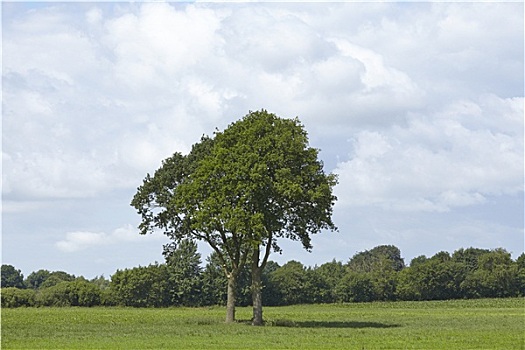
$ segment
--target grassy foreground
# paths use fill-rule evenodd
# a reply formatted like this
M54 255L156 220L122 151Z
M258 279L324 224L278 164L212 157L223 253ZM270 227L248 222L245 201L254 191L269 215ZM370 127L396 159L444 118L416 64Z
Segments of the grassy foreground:
M292 306L288 307L265 307L264 314L267 325L263 327L248 326L251 308L237 308L238 323L229 325L222 323L226 311L222 308L197 308L142 309L126 308L34 308L2 309L2 348L45 349L107 348L125 349L365 349L524 349L525 327L525 299L496 299L426 302L404 302Z

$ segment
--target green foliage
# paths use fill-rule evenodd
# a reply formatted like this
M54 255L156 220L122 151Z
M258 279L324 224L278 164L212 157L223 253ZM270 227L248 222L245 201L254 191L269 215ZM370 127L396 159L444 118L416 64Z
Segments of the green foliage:
M490 253L490 250L485 249L471 248L473 247L465 249L461 248L453 253L452 258L455 261L463 264L465 269L470 272L478 269L478 262L480 257L485 254Z
M268 261L262 272L262 278L261 278L263 286L262 293L263 304L273 306L280 305L281 301L278 286L274 284L271 277L273 273L280 268L279 264L273 261Z
M101 276L97 276L91 280L89 281L92 283L97 286L102 290L104 290L108 289L110 285L110 281L107 279L102 275Z
M522 297L525 297L525 253L523 253L516 259L516 264L518 272L517 281L519 293Z
M75 280L75 276L62 271L55 271L50 273L48 277L40 284L39 288L48 288L56 285L62 282L70 282Z
M278 292L279 292L279 298L281 305L303 304L309 302L309 298L312 292L308 277L306 268L299 262L291 260L276 270L271 274L270 279Z
M322 162L317 159L319 150L309 147L307 133L298 119L284 119L262 110L250 113L221 132L217 131L212 138L203 136L200 142L193 145L191 152L187 156L177 153L164 161L153 177L148 174L132 200L131 204L141 216L140 233L145 234L160 228L176 245L186 239L204 241L213 249L228 280L228 304L227 319L233 322L238 277L247 261L251 257L252 279L252 288L254 299L260 301L261 291L261 274L271 251L281 251L277 239L282 238L300 241L305 249L312 249L310 235L325 229L336 230L331 217L336 198L331 192L337 181L335 174L324 174ZM174 297L179 298L181 291L174 290ZM260 250L264 250L261 261Z
M464 269L461 264L451 260L450 255L445 252L439 252L431 258L420 262L401 271L398 276L396 291L397 297L403 300L440 300L451 299L460 297L460 284L464 277Z
M44 288L40 290L36 297L36 304L39 306L58 306L62 307L69 306L77 306L88 307L100 305L101 299L101 292L99 288L93 284L83 280L69 281L71 282L64 281L48 288Z
M45 280L49 277L51 273L47 270L41 269L39 271L33 272L26 277L25 283L28 288L37 289L38 289Z
M392 245L381 245L369 250L355 254L349 261L347 265L349 269L355 272L365 273L377 270L387 268L383 265L388 264L393 271L400 271L405 267L404 260L401 256L400 249Z
M23 275L20 270L15 269L13 265L2 264L1 269L1 287L4 288L10 287L21 288L25 287L23 279Z
M27 277L25 281L25 285L29 288L37 289L42 288L46 288L54 286L62 282L67 281L71 281L75 280L75 276L67 273L63 271L55 271L51 272L44 269L43 269L33 272Z
M336 288L337 290L338 299L343 302L367 302L375 299L374 286L373 282L369 274L351 271L349 271L343 278Z
M413 259L409 267L396 272L391 256L384 254L372 260L369 255L357 253L346 266L336 260L311 268L292 260L283 266L269 260L261 274L263 301L265 306L326 303L407 300L439 300L494 297L505 298L525 295L525 254L521 254L514 262L509 253L503 249L488 250L470 248L456 250L452 255L446 252L440 252L429 258L422 256ZM111 282L102 276L89 280L59 271L39 270L26 279L31 288L2 288L2 306L6 308L24 306L114 306L118 305L142 307L193 306L226 305L227 299L226 287L227 283L222 261L215 251L206 260L206 264L203 269L195 241L182 241L177 245L170 244L165 247L166 264L159 264L118 271L112 277ZM250 265L246 262L238 273L236 291L238 306L251 305L252 290L250 286ZM362 263L365 255L372 263ZM367 252L379 252L383 250L375 248Z
M35 291L30 289L21 289L14 287L1 288L1 307L4 308L25 307L34 306L35 302Z
M283 119L264 110L249 113L241 120L232 124L223 133L216 133L215 143L210 156L197 171L198 175L206 179L206 186L216 187L226 197L219 202L230 205L226 217L230 231L241 232L258 245L271 245L276 250L280 250L275 239L282 237L300 241L306 250L311 248L310 235L318 232L322 229L336 229L331 220L332 208L336 199L332 194L332 189L337 182L334 174L325 175L322 163L317 159L318 150L308 146L308 139L306 131L298 119Z
M502 249L496 249L480 256L478 262L478 268L472 273L467 276L461 286L467 297L504 297L515 296L519 293L520 283L519 273L517 264L513 262L509 253Z
M343 300L337 293L338 286L341 282L345 275L348 270L343 266L342 262L339 262L334 259L332 262L325 263L318 267L314 268L313 272L323 281L324 289L318 293L322 294L322 301L319 302L330 303L339 301Z
M169 290L171 297L170 305L178 305L195 306L200 303L200 295L202 287L202 282L200 277L201 273L201 265L200 255L197 250L197 244L190 240L186 239L181 241L178 245L173 242L164 246L164 255L166 260L169 277L168 281L169 285Z
M164 307L170 305L169 273L166 265L153 264L146 267L139 267L131 269L119 270L111 277L110 289L114 295L114 299L118 305L124 306L143 307Z

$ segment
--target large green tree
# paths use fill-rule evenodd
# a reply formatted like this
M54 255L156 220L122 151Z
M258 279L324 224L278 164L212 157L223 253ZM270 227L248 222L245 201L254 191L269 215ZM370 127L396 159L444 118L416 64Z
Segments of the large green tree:
M215 142L213 138L203 136L199 142L193 145L192 149L188 155L177 153L162 162L162 166L152 175L148 174L132 200L131 205L136 208L142 219L139 228L141 234L151 233L159 229L165 233L173 242L179 243L186 239L206 241L216 253L228 282L228 296L226 322L233 322L235 318L235 295L237 283L237 278L242 267L246 262L250 250L248 243L241 239L240 234L236 228L236 218L232 213L232 206L236 198L230 193L230 189L216 183L221 174L209 175L208 169L213 167L213 163L221 160L213 158L211 154Z
M4 288L9 287L24 288L23 273L22 275L21 270L16 269L13 265L2 264L1 267L1 287Z
M233 208L238 219L238 230L250 245L251 253L250 261L252 273L253 324L259 325L263 324L262 313L262 273L272 250L281 252L277 239L284 238L300 241L305 249L311 250L311 235L319 232L323 229L336 229L331 219L332 211L336 198L331 192L336 183L336 175L324 173L322 162L318 158L318 150L309 146L307 133L299 119L283 119L264 110L250 113L241 120L231 125L222 133L216 136L213 158L217 160L208 175L221 174L219 183L226 183L236 198Z
M262 272L272 251L281 252L277 239L284 238L300 241L305 249L312 249L310 235L325 229L336 229L331 219L332 211L336 198L331 192L337 181L334 174L324 174L322 162L317 159L319 150L309 147L307 133L298 119L283 119L263 110L250 113L221 132L216 132L213 138L203 137L186 157L179 153L164 161L162 166L152 178L149 173L131 203L142 216L141 234L161 229L175 242L187 238L205 241L212 247L223 265L223 270L228 280L227 323L235 320L235 298L236 282L243 265L249 261L252 271L252 294L254 310L254 324L262 325Z

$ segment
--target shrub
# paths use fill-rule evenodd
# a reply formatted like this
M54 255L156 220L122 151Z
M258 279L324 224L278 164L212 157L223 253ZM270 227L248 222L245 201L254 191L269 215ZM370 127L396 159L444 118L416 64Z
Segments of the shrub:
M26 306L33 306L35 302L35 291L33 290L14 288L16 287L10 287L6 288L1 288L1 307L12 308Z
M36 304L40 306L83 306L88 307L100 305L101 299L101 292L99 288L91 283L83 280L78 280L70 282L62 282L54 286L47 288L41 290L36 299Z
M120 306L146 307L162 307L169 306L170 297L168 280L169 276L166 265L153 264L146 267L140 267L131 269L119 270L111 277L110 290L114 298L110 300L117 302Z

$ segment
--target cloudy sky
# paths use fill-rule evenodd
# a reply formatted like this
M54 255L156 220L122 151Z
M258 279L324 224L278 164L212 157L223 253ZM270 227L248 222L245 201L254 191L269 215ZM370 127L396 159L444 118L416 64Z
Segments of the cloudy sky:
M407 264L415 256L470 247L508 249L515 259L524 249L524 3L195 3L2 3L3 54L2 59L2 261L21 269L25 276L38 269L61 270L90 278L103 274L108 277L119 269L163 261L161 250L166 240L161 233L142 237L136 229L140 218L128 204L147 173L156 171L162 160L176 151L186 152L204 134L210 134L243 117L250 110L266 109L284 118L299 116L309 133L311 146L319 148L326 171L340 174L334 218L340 232L316 235L312 254L303 251L298 243L283 243L284 253L271 258L281 263L294 259L311 266L335 259L346 262L354 253L386 243L398 246ZM202 246L203 258L210 252Z

